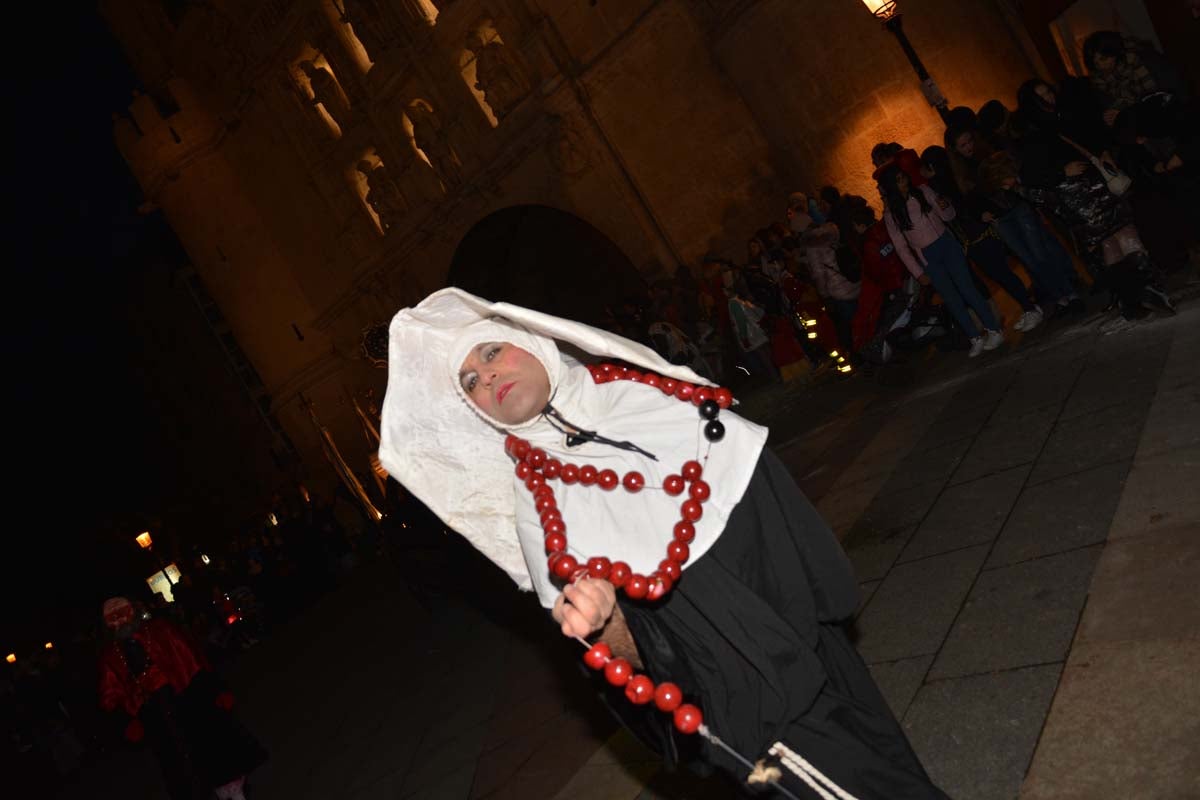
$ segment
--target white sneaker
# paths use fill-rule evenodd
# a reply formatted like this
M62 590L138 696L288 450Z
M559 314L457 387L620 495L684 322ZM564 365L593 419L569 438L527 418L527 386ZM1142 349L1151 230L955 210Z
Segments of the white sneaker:
M982 337L975 337L970 340L971 343L968 355L969 358L974 358L980 355L984 349L984 343Z
M1023 313L1019 320L1014 324L1014 329L1019 332L1027 332L1037 327L1043 321L1044 316L1040 308L1036 307L1034 309Z
M990 351L1000 347L1005 341L1003 334L997 331L986 330L982 338L982 346L983 350Z

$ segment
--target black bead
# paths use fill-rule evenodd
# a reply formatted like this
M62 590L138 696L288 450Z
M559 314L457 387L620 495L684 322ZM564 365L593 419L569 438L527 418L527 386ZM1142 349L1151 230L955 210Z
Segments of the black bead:
M711 420L704 426L704 435L707 440L711 442L716 442L721 440L725 434L725 426L720 422L716 420Z
M709 420L715 420L720 412L719 404L714 399L709 399L702 402L699 406L699 412L702 417Z

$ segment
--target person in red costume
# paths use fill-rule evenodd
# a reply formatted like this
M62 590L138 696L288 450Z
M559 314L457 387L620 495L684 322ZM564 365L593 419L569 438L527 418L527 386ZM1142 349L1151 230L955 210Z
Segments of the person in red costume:
M856 314L853 321L854 350L875 361L887 360L887 350L882 347L883 338L899 315L907 306L908 296L901 291L908 273L897 252L884 223L876 220L874 210L868 206L854 209L852 220L855 239L862 265L862 288Z
M871 154L872 162L876 169L872 175L873 179L878 182L884 170L891 165L896 165L908 176L913 187L919 187L928 181L921 172L921 160L919 154L911 148L904 148L901 144L893 143L879 143L872 148Z
M165 619L140 619L131 600L118 596L103 603L103 620L111 639L101 653L99 695L102 709L129 716L124 735L132 742L146 741L159 761L171 800L190 800L194 783L199 782L221 800L244 800L244 777L267 758L259 743L232 717L233 695L221 689L205 656L180 629Z

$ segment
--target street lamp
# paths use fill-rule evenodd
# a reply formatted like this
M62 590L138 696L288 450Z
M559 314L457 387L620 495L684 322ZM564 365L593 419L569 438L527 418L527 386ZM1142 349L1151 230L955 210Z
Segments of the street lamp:
M871 13L883 23L885 29L894 34L909 61L922 83L922 91L929 102L938 112L945 123L950 124L949 103L933 80L909 41L902 27L902 15L898 6L898 0L863 0L864 4Z
M44 649L49 650L55 649L54 648L53 642L49 641L44 644Z
M153 544L152 538L149 531L144 531L134 538L139 546L144 550L152 552ZM166 578L168 585L173 587L174 583L171 579L166 566L161 557L156 553L162 574Z
M6 662L10 664L15 663L16 659L15 653L10 653L5 657Z

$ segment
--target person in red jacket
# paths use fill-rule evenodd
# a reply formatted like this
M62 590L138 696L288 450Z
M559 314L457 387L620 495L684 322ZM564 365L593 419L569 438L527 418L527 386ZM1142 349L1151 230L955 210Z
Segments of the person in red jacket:
M133 743L145 739L158 759L171 800L190 800L193 796L192 785L195 778L222 800L244 800L243 786L246 774L266 760L265 751L232 716L233 695L220 689L205 656L183 631L165 619L147 619L145 614L138 614L131 600L116 596L103 603L104 625L112 638L99 655L99 696L102 709L128 716L125 735Z
M851 217L862 266L861 289L857 311L852 322L852 328L855 350L871 360L884 361L886 354L882 346L882 339L890 325L907 305L908 297L902 290L908 273L897 252L884 223L875 219L875 211L867 206L854 209Z
M925 184L927 180L921 172L921 160L919 154L911 148L904 148L901 144L893 143L879 143L872 148L871 155L872 161L875 168L872 178L878 183L884 170L893 164L899 167L909 178L914 188Z

